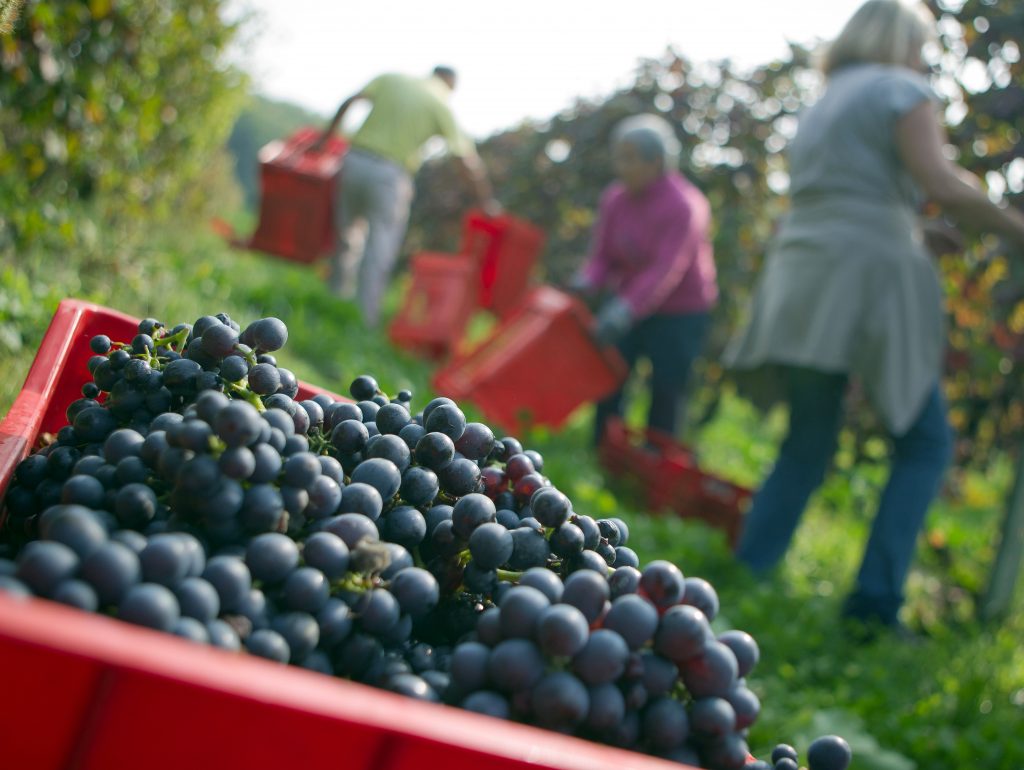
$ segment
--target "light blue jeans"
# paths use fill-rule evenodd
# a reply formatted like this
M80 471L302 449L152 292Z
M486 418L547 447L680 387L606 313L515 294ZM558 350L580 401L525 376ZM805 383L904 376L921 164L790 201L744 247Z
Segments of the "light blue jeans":
M936 385L915 422L905 434L892 437L892 463L890 476L881 497L854 590L845 603L844 615L895 625L903 597L903 588L928 508L937 495L952 452L952 434L946 416L946 407L940 387ZM738 558L759 574L772 568L783 558L811 494L820 486L833 456L842 419L842 403L848 380L847 375L790 367L785 370L791 424L774 468L753 501L737 551Z
M338 243L332 262L330 285L333 292L346 299L357 299L366 325L373 328L378 324L382 300L387 289L398 254L405 236L414 188L412 178L406 170L394 162L354 148L345 155L340 181L339 206L337 219Z

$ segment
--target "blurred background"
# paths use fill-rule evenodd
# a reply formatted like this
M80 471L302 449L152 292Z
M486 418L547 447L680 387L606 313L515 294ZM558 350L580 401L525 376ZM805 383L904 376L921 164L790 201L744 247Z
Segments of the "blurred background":
M657 112L671 120L684 147L684 171L711 200L723 303L690 415L706 463L740 483L755 484L770 462L783 424L777 414L766 420L737 398L715 359L741 317L775 221L786 206L785 150L799 111L822 85L810 58L816 43L835 34L859 2L725 2L706 4L636 0L626 5L526 2L493 11L448 0L406 7L321 0L191 0L28 0L12 33L0 37L0 365L0 415L9 408L58 300L71 295L174 322L223 309L240 319L279 314L293 329L286 362L304 379L339 390L362 370L374 371L389 390L410 386L426 396L429 369L391 348L382 335L345 333L357 316L330 296L317 272L231 249L209 225L215 217L247 231L258 202L258 148L304 125L325 125L336 104L384 70L424 74L437 63L452 64L461 73L454 110L477 141L504 207L547 231L543 270L552 281L567 278L585 254L599 193L611 179L608 140L615 122L635 112ZM643 520L636 548L647 558L670 558L725 587L723 602L762 642L764 664L756 688L766 702L755 743L770 745L780 736L836 732L848 736L865 768L1023 767L1024 747L1012 740L1024 718L1024 655L1020 598L1006 623L985 627L973 620L976 600L985 587L1013 455L1024 436L1024 265L990 242L968 236L965 253L942 258L951 327L947 388L959 437L956 472L929 526L927 551L910 582L910 607L933 638L922 651L884 645L852 653L831 620L858 558L846 544L859 541L881 484L886 445L868 409L851 409L833 476L808 518L781 578L757 585L736 570L721 537L696 525L668 519ZM1024 194L1024 74L1020 46L1024 6L1019 0L931 0L943 35L931 58L954 149L961 163L984 178L993 199L1020 203ZM429 161L421 171L404 256L422 249L453 250L468 194L450 165ZM605 489L595 464L578 459L588 431L582 417L563 434L534 436L569 495L596 510L640 521L628 498Z

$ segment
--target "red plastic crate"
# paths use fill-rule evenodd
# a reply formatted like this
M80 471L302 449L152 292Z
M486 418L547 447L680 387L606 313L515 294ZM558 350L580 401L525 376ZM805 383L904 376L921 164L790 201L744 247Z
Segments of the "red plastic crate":
M516 309L529 290L535 264L544 244L544 233L528 222L508 215L489 217L481 211L472 211L464 219L461 253L473 255L478 261L480 268L480 306L493 311L503 319Z
M676 442L673 437L655 430L629 428L621 419L612 417L608 422L599 450L599 457L603 466L613 475L638 482L651 511L671 510L682 518L697 518L725 532L730 545L735 545L742 530L743 516L752 496L752 491L701 470L694 454L689 448Z
M452 255L426 252L415 255L410 262L411 282L399 310L389 328L389 336L396 345L434 359L444 358L454 349L462 338L466 326L476 306L475 265L473 258L467 255Z
M321 152L312 152L309 148L322 134L322 130L308 127L297 131L285 140L276 140L265 145L259 152L261 196L258 226L247 246L288 260L306 263L315 261L333 250L336 238L335 205L343 157L349 145L338 136L331 137Z
M244 767L256 770L301 767L305 770L417 770L442 766L449 770L668 770L679 765L534 728L414 700L339 679L199 645L177 638L41 600L21 601L0 595L0 679L8 696L0 699L0 740L5 768L108 770L143 767L147 770L178 770L182 767ZM64 423L64 411L87 379L88 338L100 332L125 341L134 335L137 319L89 303L68 299L61 303L45 336L21 394L0 426L0 495L7 486L15 466L37 442L41 430L55 430ZM324 390L302 383L299 394L308 397Z
M580 405L597 400L614 391L627 376L627 367L615 348L599 348L591 339L592 316L578 300L552 287L544 286L531 291L516 311L500 324L482 344L466 355L458 357L435 375L434 384L438 392L449 397L468 400L480 408L489 420L513 433L529 425L560 426Z

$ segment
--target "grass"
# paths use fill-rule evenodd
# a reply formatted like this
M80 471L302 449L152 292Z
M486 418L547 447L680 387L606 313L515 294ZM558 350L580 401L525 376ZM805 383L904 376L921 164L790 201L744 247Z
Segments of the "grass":
M699 524L642 513L625 490L607 486L589 447L589 413L585 409L561 432L536 431L526 442L544 453L547 473L586 513L621 516L632 528L631 544L645 562L659 557L676 562L685 573L709 578L720 590L723 612L716 626L747 629L761 642L762 660L750 681L765 709L750 738L759 755L782 739L804 748L815 735L833 731L848 736L857 753L855 768L900 770L965 767L1016 770L1024 766L1024 743L1018 739L1024 722L1024 603L1019 595L1012 613L1003 623L984 626L973 620L973 599L984 587L1009 474L1009 462L997 464L990 473L953 476L948 495L935 507L909 588L908 613L930 636L920 648L885 639L869 647L854 646L838 623L838 606L852 582L885 468L865 464L834 474L813 502L784 565L760 582L735 565L721 536ZM150 233L144 244L99 233L93 246L73 254L36 253L0 263L0 415L10 408L57 301L66 296L86 298L139 316L154 315L172 323L223 310L242 321L274 314L288 322L291 338L280 360L305 380L343 392L355 374L373 372L389 392L411 387L421 404L429 394L429 366L390 347L383 334L364 331L353 308L329 296L315 270L231 250L211 234L176 228ZM692 436L706 466L737 482L755 485L770 464L785 418L780 413L764 417L728 393L716 418ZM633 418L643 406L636 400Z

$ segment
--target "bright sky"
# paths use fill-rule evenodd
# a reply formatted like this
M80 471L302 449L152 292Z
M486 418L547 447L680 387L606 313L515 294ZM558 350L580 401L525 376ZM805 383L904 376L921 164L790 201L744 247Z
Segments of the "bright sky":
M638 58L659 56L670 44L694 61L729 58L747 67L785 55L788 40L806 42L833 37L862 0L630 0L614 3L597 0L521 0L494 4L464 0L235 0L235 6L255 11L254 38L243 54L243 64L253 74L257 90L272 97L288 99L328 115L342 99L382 72L428 73L436 63L447 63L459 70L460 82L453 103L457 117L468 132L479 138L528 118L548 118L572 104L576 96L600 96L628 83Z

